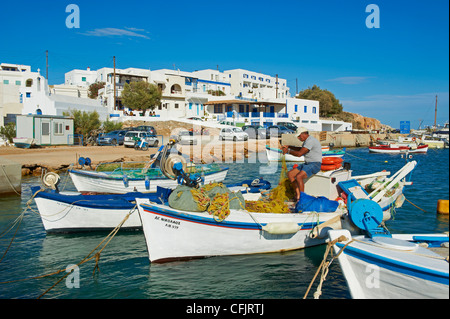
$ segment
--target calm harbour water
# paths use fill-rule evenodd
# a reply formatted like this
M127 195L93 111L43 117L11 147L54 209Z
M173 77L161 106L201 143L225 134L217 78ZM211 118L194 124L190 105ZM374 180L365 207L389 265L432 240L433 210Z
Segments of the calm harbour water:
M54 299L145 299L302 299L323 257L325 245L292 252L242 256L217 257L181 262L161 264L149 264L143 232L119 232L102 253L99 263L99 271L93 276L94 260L80 266L80 288L68 288L64 280L43 297ZM0 263L0 299L33 299L38 297L66 273L49 277L8 283L4 282L41 276L79 262L108 235L104 233L54 235L46 234L39 217L35 212L28 210L9 250ZM396 210L395 218L386 224L392 233L431 233L448 231L448 216L436 215L437 200L449 198L449 149L439 150L430 149L427 154L412 155L418 164L412 175L413 184L405 189L406 198L427 212L418 209L406 201L402 208ZM384 169L394 173L406 163L399 155L369 154L367 148L348 150L344 159L352 165L353 175L367 174ZM0 233L2 234L10 224L26 207L26 203L31 196L30 186L40 185L39 178L23 178L22 196L0 197ZM265 163L231 163L226 165L230 167L225 183L235 183L247 178L263 177L276 186L281 170L272 171ZM350 295L338 263L333 263L323 287L321 299L349 299ZM0 260L14 233L14 229L5 236L0 237ZM317 286L317 280L307 297L311 298ZM75 190L69 179L65 190ZM30 207L37 209L33 201Z

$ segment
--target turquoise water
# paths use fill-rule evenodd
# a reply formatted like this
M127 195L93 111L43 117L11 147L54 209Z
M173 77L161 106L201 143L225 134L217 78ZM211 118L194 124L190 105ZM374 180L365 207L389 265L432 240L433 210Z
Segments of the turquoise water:
M79 288L71 288L64 280L48 292L42 298L61 299L140 299L144 298L161 299L302 299L323 257L325 247L321 246L287 253L218 257L163 264L149 264L143 232L119 232L102 253L99 262L99 271L93 276L95 261L90 261L79 268ZM23 298L37 298L56 283L66 272L50 277L5 283L9 281L25 279L52 273L69 265L78 263L108 235L103 233L60 235L46 235L38 214L28 209L9 250L0 263L0 299ZM386 224L393 233L430 233L448 231L448 217L436 214L437 200L449 198L449 151L429 149L428 154L414 154L413 159L419 162L412 175L413 184L405 189L406 198L427 212L424 212L405 201L404 206L396 211L395 218ZM393 173L406 163L399 155L369 154L367 149L353 149L346 152L345 160L351 163L354 175L365 174L385 169ZM29 187L41 184L37 178L24 178L22 186L22 196L0 197L0 233L2 234L26 207L26 203L32 195ZM246 178L263 177L276 185L280 171L262 163L230 163L226 183L238 182ZM333 263L323 287L321 299L349 299L350 295L338 263ZM15 229L0 238L0 260L14 233ZM69 179L65 190L75 190ZM309 299L316 289L317 281L309 293ZM37 209L32 201L31 208Z

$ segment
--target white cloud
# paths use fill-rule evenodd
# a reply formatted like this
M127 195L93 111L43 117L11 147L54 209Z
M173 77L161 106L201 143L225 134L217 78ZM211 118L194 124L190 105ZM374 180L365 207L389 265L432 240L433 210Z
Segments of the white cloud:
M119 29L117 28L98 28L100 29L96 29L83 33L83 34L88 36L107 37L119 36L120 37L124 36L129 37L138 37L146 39L150 38L146 35L138 33L139 32L149 33L142 29L132 28Z
M351 85L358 84L362 83L371 78L375 78L374 77L368 76L351 76L347 77L340 77L332 79L326 80L332 82L337 82L343 84L347 84Z

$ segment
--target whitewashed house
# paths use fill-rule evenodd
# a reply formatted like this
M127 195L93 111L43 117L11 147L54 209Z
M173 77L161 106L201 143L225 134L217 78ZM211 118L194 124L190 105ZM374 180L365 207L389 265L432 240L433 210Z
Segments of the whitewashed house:
M96 111L99 115L101 121L105 121L108 117L108 112L106 108L102 106L99 101L87 98L81 98L68 95L56 94L52 94L45 78L41 76L37 76L32 82L31 85L21 89L20 92L23 105L22 114L26 115L29 114L63 116L65 112L70 112L70 110L77 110L89 112Z
M23 104L23 99L30 94L32 84L43 79L38 70L37 72L31 72L31 66L25 65L5 63L0 63L0 126L4 126L7 122L15 122L16 115L22 114ZM22 97L21 93L22 89L24 93Z

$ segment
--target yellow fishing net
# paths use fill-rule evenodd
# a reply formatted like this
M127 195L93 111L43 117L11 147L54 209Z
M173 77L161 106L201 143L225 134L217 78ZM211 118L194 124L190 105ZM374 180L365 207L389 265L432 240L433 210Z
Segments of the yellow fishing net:
M292 185L287 176L288 169L286 163L285 158L286 157L282 156L282 167L278 186L262 196L262 199L255 201L245 201L245 207L248 211L252 212L267 213L291 213L288 204L285 202L290 200L295 197L295 191Z

